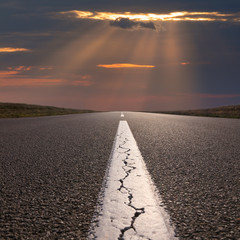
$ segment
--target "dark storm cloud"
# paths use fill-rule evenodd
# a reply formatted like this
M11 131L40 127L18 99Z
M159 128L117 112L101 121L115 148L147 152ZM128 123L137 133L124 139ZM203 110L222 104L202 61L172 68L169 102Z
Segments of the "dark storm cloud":
M126 29L139 28L147 28L155 30L156 29L154 23L152 22L145 22L137 21L133 21L128 18L117 18L116 20L112 21L110 21L110 26L120 27L121 28Z

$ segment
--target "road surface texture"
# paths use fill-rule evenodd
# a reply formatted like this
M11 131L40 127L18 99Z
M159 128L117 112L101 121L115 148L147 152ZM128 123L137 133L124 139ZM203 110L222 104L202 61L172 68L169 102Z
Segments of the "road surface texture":
M0 120L0 239L84 239L87 233L102 183L119 120L119 114L99 114L86 114L66 116Z
M144 159L149 172L162 198L164 205L176 227L176 234L180 239L199 240L222 240L240 240L239 178L240 166L240 120L180 116L129 112L124 113L125 117L120 118L120 112L113 113L98 113L64 116L17 119L0 119L0 239L86 239L87 233L95 208L99 192L101 188L119 121L123 119L127 121Z
M224 239L235 240L240 239L240 138L240 120L226 119L166 115L135 113L135 114L126 113L125 115L131 129L150 173L163 199L165 205L170 214L172 220L176 226L176 232L180 239L213 240Z

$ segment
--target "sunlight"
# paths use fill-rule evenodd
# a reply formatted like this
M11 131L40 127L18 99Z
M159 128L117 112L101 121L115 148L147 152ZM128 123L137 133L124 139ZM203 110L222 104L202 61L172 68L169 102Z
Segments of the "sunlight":
M164 55L167 65L163 67L163 80L162 78L163 88L167 89L164 91L170 93L170 98L174 99L176 95L178 99L177 105L182 106L186 105L187 106L189 99L184 97L179 97L179 94L183 93L194 92L195 88L194 75L195 75L193 66L189 67L190 65L190 59L194 58L195 53L194 44L192 44L192 39L189 38L188 35L182 35L181 38L177 37L178 31L178 23L169 23L168 26L168 33L166 37L165 45L161 48ZM193 97L192 101L195 101Z
M103 45L107 43L109 38L113 35L115 29L107 27L104 25L100 26L96 26L88 30L84 36L80 35L78 38L71 42L60 50L52 57L51 62L59 63L65 70L72 71L76 70L80 67L82 68L87 65L92 58L96 56L96 52L101 49Z
M125 105L126 109L128 109L128 105L124 103L129 101L134 108L139 110L143 109L144 101L144 97L148 90L153 69L159 67L151 64L154 60L158 43L159 37L159 33L152 31L141 31L139 32L131 32L131 39L129 34L124 34L117 40L119 44L118 55L121 50L125 46L127 41L132 48L128 50L127 54L125 57L129 62L134 63L148 63L148 67L142 68L140 72L137 68L133 68L130 72L128 69L130 68L121 68L115 73L114 77L114 81L109 81L108 86L112 91L112 96L115 95L109 103L108 107L111 109L119 105ZM137 64L141 66L143 64ZM117 54L117 52L114 53Z
M137 13L125 12L121 13L107 12L97 12L72 10L72 11L59 12L61 13L59 14L68 15L72 17L84 19L105 20L109 20L113 21L120 18L127 18L131 20L138 21L232 21L234 22L239 21L240 18L239 13L235 13L229 14L231 13L209 12L191 12L187 11L177 12L171 12L167 14L142 13Z
M93 77L91 81L85 82L81 79L75 79L72 85L79 86L88 86L93 92L97 89L99 98L107 94L111 101L106 101L104 107L108 109L113 109L126 98L130 101L132 105L138 106L138 110L144 109L149 101L156 101L153 99L159 99L159 104L171 105L171 99L175 98L176 94L194 91L194 67L189 68L191 57L195 52L191 45L191 39L186 35L178 36L178 23L171 22L164 26L167 29L160 32L148 30L132 31L128 31L111 27L105 23L92 25L85 33L80 35L57 52L53 59L57 64L62 66L61 71L69 74L73 74L78 71L83 70L83 74L88 74L87 69L97 66L98 72ZM173 104L183 105L190 99L178 95L178 101ZM171 13L172 17L182 16L186 13L180 12ZM89 11L85 16L91 16ZM162 97L164 92L167 97Z

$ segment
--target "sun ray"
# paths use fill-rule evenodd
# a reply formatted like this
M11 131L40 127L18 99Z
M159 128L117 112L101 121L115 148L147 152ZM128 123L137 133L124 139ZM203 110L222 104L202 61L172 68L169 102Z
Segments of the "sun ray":
M134 31L128 31L116 28L112 28L108 24L99 22L97 26L90 29L83 35L81 35L59 51L55 58L56 61L60 61L62 67L61 71L67 71L71 73L80 69L87 69L89 64L94 64L99 67L98 72L95 77L95 84L91 85L98 89L99 97L109 91L108 95L111 101L105 103L107 109L112 109L124 98L130 98L132 103L136 102L140 110L144 110L146 102L152 99L159 99L166 101L170 99L165 97L161 98L161 95L164 91L171 94L178 94L185 91L192 91L195 85L191 80L194 73L189 67L190 61L186 56L194 55L194 51L190 54L185 54L190 46L186 46L190 41L187 36L179 38L177 34L178 30L178 22L167 23L167 31L160 32L148 30ZM153 89L156 96L149 96ZM133 88L139 94L132 94ZM182 101L186 101L186 98L182 98ZM100 75L104 70L105 74ZM105 72L109 70L109 75ZM141 66L141 71L138 70ZM178 103L183 105L183 102ZM106 59L109 61L102 61ZM103 75L105 79L101 78ZM106 70L100 68L109 69Z
M61 66L61 71L67 71L72 73L80 68L84 68L93 57L95 57L98 50L102 48L103 45L107 44L108 40L114 33L115 29L107 27L104 23L103 25L96 25L90 29L84 34L79 33L79 36L77 37L59 50L53 56L49 58L49 62L54 63L59 66Z
M154 65L149 65L152 67L143 68L139 72L138 69L129 71L129 68L120 68L114 76L114 81L110 81L107 87L111 88L111 94L115 96L112 99L108 104L109 109L116 107L115 106L119 105L119 102L123 102L126 98L135 106L140 110L142 109L143 105L142 97L145 93L147 91L149 79ZM128 52L125 57L128 62L132 63L151 64L155 56L156 52L155 52L158 41L157 32L149 31L144 31L140 32L131 32L131 38L127 35L122 34L122 36L118 38L117 42L120 50L125 46L127 41L132 48ZM138 100L141 99L141 101Z

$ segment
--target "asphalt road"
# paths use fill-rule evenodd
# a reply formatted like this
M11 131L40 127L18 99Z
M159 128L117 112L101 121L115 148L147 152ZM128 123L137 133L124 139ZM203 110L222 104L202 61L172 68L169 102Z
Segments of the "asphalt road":
M0 119L0 239L85 239L105 173L114 138L120 118L120 112L113 113L99 113L50 117L18 119ZM240 217L239 213L240 191L239 187L240 157L240 120L178 116L127 112L124 119L128 122L151 175L161 195L165 206L171 217L172 222L176 225L176 234L181 239L240 239Z
M0 239L84 239L88 230L102 183L119 120L119 113L107 114L100 113L96 114L88 114L48 117L17 119L0 119Z
M170 214L172 220L176 226L176 232L180 239L212 240L223 239L235 240L240 239L240 125L240 120L199 117L194 117L166 115L136 113L134 114L126 114L126 118L128 122L151 175L163 199L165 205Z

